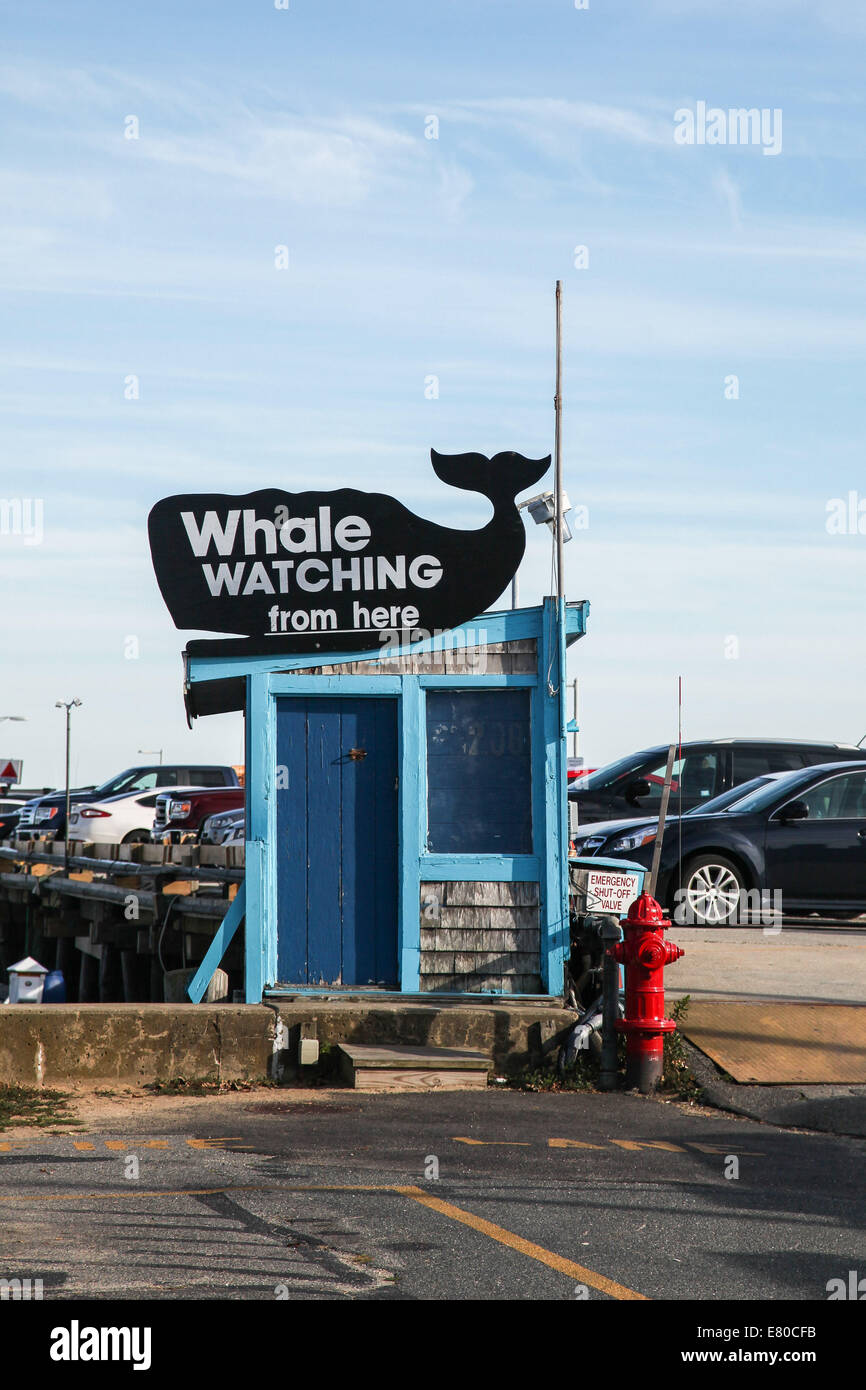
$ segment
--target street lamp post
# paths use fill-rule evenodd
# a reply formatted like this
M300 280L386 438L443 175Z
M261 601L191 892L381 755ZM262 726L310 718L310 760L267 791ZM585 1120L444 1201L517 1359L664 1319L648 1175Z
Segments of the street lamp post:
M164 749L152 750L137 749L137 753L151 756L158 753L159 759L159 765L162 766Z
M66 709L66 761L65 784L65 857L68 861L69 853L69 827L70 805L70 746L71 724L71 708L78 707L83 703L76 698L68 702L57 701L54 707Z

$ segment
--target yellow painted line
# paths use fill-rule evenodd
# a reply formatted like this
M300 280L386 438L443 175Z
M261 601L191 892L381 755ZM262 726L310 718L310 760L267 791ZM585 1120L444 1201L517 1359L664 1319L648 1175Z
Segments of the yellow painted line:
M224 1145L231 1144L238 1148L249 1148L254 1146L246 1145L241 1143L242 1136L234 1136L232 1137L224 1137L212 1139L188 1139L185 1141L187 1145L196 1149L213 1149L222 1148Z
M483 1141L467 1137L457 1136L453 1136L453 1141L473 1146L531 1146L529 1141Z
M77 1150L89 1151L94 1149L95 1145L92 1143L84 1141L73 1141L73 1147Z
M731 1145L727 1148L721 1146L700 1144L689 1141L689 1147L694 1148L702 1152L726 1156L731 1153ZM748 1151L740 1149L738 1145L734 1144L734 1148L737 1156L766 1156L762 1151Z
M485 1220L450 1203L431 1196L418 1187L410 1186L393 1189L437 1212L472 1228L500 1243L532 1258L563 1274L589 1285L615 1299L648 1301L647 1297L575 1262L558 1255L503 1228Z
M27 1205L40 1202L77 1201L110 1201L119 1198L138 1198L219 1195L248 1192L392 1192L405 1196L559 1272L596 1289L617 1300L648 1301L646 1296L501 1227L450 1203L429 1195L416 1186L401 1186L389 1184L305 1184L301 1185L246 1185L200 1189L151 1190L126 1188L103 1192L0 1196L0 1203Z
M305 1184L301 1185L248 1185L202 1189L149 1190L124 1188L108 1192L0 1196L0 1203L31 1204L35 1202L113 1200L119 1197L134 1198L218 1195L247 1192L393 1192L407 1197L469 1227L514 1250L535 1259L560 1273L586 1284L615 1299L647 1301L647 1297L600 1274L450 1203L431 1196L416 1186L400 1186L388 1184Z
M132 1137L128 1140L112 1141L105 1141L105 1148L116 1151L130 1151L135 1148L142 1147L161 1149L169 1149L169 1142L165 1140L139 1140ZM89 1144L80 1146L93 1149L93 1145Z
M640 1152L646 1149L651 1149L687 1155L690 1149L710 1154L727 1155L732 1149L715 1145L708 1145L686 1140L685 1147L666 1141L660 1141L609 1139L597 1144L570 1138L549 1137L546 1142L548 1147L561 1149L572 1148L601 1151L612 1145L630 1152ZM452 1136L452 1141L472 1146L532 1146L533 1142L545 1142L541 1141L485 1141L463 1136ZM733 1144L738 1156L766 1156L763 1152L743 1150Z
M667 1152L686 1153L685 1149L675 1144L663 1141L636 1141L612 1139L611 1143L625 1150L639 1152L646 1148L661 1150Z

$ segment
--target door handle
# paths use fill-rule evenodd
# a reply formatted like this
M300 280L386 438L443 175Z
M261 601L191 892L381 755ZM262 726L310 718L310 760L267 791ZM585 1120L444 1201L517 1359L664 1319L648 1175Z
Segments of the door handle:
M865 828L858 831L858 838L862 840L866 840L866 828Z
M357 761L365 759L367 755L367 750L363 748L351 748L348 752L348 757L353 760Z

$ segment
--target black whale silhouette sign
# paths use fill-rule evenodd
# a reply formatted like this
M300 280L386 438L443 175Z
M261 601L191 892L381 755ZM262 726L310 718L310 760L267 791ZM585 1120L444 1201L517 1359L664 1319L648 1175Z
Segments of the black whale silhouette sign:
M244 641L194 641L187 648L192 654L264 654L365 650L378 646L386 634L445 630L478 616L502 593L519 566L525 547L525 529L515 503L516 495L539 480L550 466L550 457L534 461L510 451L489 458L473 453L445 456L431 450L432 467L442 482L486 496L495 512L485 527L467 531L445 527L419 517L390 496L347 489L293 493L270 488L243 495L187 494L163 498L150 511L148 526L153 565L162 595L177 627L243 635Z

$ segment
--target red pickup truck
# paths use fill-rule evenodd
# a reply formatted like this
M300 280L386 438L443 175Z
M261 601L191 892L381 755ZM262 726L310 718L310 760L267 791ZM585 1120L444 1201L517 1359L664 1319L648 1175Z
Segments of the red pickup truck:
M177 792L167 791L157 796L151 839L156 843L168 841L175 843L188 836L194 836L196 840L200 839L202 828L206 819L217 812L244 808L244 788L239 786Z

